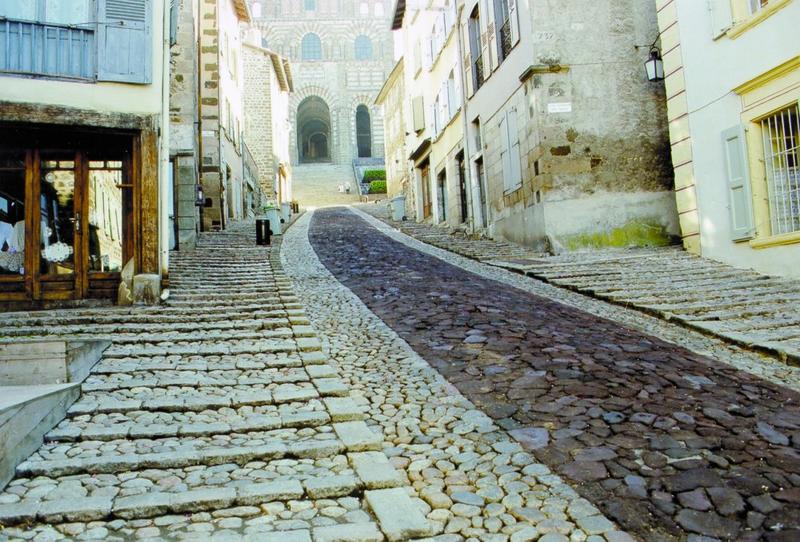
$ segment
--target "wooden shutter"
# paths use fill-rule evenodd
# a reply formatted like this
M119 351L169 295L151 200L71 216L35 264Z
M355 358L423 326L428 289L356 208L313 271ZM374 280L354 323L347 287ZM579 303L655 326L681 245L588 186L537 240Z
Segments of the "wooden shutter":
M510 187L515 188L521 185L521 172L520 149L518 127L517 110L514 108L507 112L507 122L509 138Z
M461 107L463 99L462 94L462 83L460 74L454 71L454 78L453 89L454 93L453 100L453 113Z
M469 30L469 18L467 17L461 24L462 39L464 54L463 64L464 76L466 83L466 97L468 98L472 96L474 92L472 70L472 60Z
M446 80L440 85L439 98L439 112L440 116L439 129L440 133L447 125L450 118L450 109L448 95L448 84Z
M508 0L509 10L510 31L511 35L511 43L512 47L518 43L520 39L519 21L518 17L517 6L517 0Z
M425 127L424 103L422 95L412 98L412 116L413 128L415 132L421 132Z
M504 185L504 189L507 190L511 187L511 172L509 150L509 135L507 122L507 118L504 114L500 121L499 129L501 138L501 152L502 172Z
M754 222L753 218L749 171L746 147L744 126L736 126L725 130L722 134L729 200L729 212L731 228L731 239L735 241L749 239L753 237Z
M98 12L98 80L145 84L151 83L152 35L152 0L97 0Z
M423 66L426 70L430 70L432 66L433 61L432 54L432 37L422 38L422 44Z
M486 72L485 77L488 78L493 70L497 68L499 64L497 35L499 30L497 27L497 21L495 16L493 0L485 1L486 7L485 11L486 15L486 33L488 54L489 68Z
M712 38L716 39L723 35L733 24L733 17L731 3L732 0L709 0L709 6L712 28Z
M434 138L436 134L436 125L435 121L436 117L436 104L430 104L427 109L426 113L426 126L429 137Z

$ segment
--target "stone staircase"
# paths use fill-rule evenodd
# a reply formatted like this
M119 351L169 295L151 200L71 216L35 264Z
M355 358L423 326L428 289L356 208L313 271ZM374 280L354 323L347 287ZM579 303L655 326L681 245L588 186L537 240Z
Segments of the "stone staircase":
M107 339L113 342L82 385L82 397L67 411L67 417L44 437L44 444L17 468L17 476L0 496L0 539L92 538L108 540L147 539L208 539L221 535L225 540L338 541L404 540L429 534L428 523L403 486L403 481L381 450L383 438L367 426L361 409L350 398L347 386L328 363L314 331L279 266L279 246L255 247L253 224L242 223L222 232L202 234L195 250L171 255L171 298L161 307L86 309L0 315L0 337L31 336Z
M305 164L293 167L292 173L293 177L292 186L293 196L299 203L302 208L318 207L353 204L359 201L358 187L353 177L353 170L351 165L314 164ZM351 186L351 194L338 193L338 186L349 182Z

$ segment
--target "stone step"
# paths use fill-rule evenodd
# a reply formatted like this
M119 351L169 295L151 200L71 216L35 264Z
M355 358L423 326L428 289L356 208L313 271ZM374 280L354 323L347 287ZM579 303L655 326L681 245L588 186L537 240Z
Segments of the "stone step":
M78 383L67 383L65 384L6 386L0 386L0 490L4 487L13 476L17 466L41 445L44 434L49 431L65 417L67 410L78 397L80 392Z
M136 357L110 358L102 361L94 367L93 374L97 375L123 372L128 373L139 371L219 371L242 370L263 370L267 372L282 368L303 367L302 358L296 355L285 355L277 356L264 355L260 356L228 356L222 357L216 356L202 357L198 356L182 357L160 357L140 358Z
M301 350L309 350L314 349L306 346L301 347L301 341L310 340L310 338L299 338L295 340L286 340L238 341L222 342L217 340L176 343L172 342L164 342L152 344L143 341L130 343L123 345L112 345L104 354L104 358L121 357L136 355L140 357L182 355L225 355L279 353L289 353Z
M136 495L108 497L79 497L67 499L39 500L24 500L14 504L0 506L0 523L7 526L36 521L48 523L58 523L74 521L94 521L113 518L130 519L149 518L167 514L188 514L237 506L255 506L280 501L343 497L353 494L362 487L360 480L351 474L322 476L301 481L288 477L227 487L211 487L194 489L178 492L150 491Z
M215 465L235 463L239 465L258 460L263 461L287 458L319 458L339 454L347 449L346 445L330 431L331 426L320 426L315 428L271 430L267 431L229 434L223 439L216 437L194 437L182 436L158 438L122 439L111 441L86 441L70 443L46 443L29 458L17 466L17 475L24 477L48 476L55 477L82 474L104 474L151 469L183 468L201 465Z
M133 411L129 413L96 414L89 419L77 421L73 418L66 420L45 435L44 441L55 443L90 441L112 441L123 439L177 437L189 436L198 437L268 431L276 429L316 427L330 423L331 419L326 410L302 409L286 409L280 410L274 407L269 410L263 407L253 412L253 407L242 407L240 412L216 411L204 411L200 414L176 413L156 410L144 412Z
M290 327L290 322L288 318L278 318L260 319L249 317L240 318L223 321L194 321L190 319L183 322L167 322L163 320L158 323L99 323L95 322L91 323L91 332L87 332L87 323L71 323L52 326L47 329L48 335L67 335L72 336L85 335L89 336L100 335L106 336L115 335L138 335L163 331L167 326L171 333L180 332L188 333L202 331L239 330L267 329L272 330ZM42 333L42 325L22 326L2 329L3 337L36 336Z
M54 339L40 340L25 339L6 343L0 343L0 381L3 385L22 386L53 384L61 384L69 382L79 382L86 378L92 368L98 361L111 342L88 337L86 341L76 340L58 340Z

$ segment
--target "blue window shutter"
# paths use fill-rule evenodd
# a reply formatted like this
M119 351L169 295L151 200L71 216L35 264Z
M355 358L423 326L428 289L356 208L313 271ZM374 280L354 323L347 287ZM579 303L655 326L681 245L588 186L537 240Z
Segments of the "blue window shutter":
M749 239L753 237L754 224L749 169L746 147L745 131L743 126L736 126L726 130L722 133L729 200L729 210L731 229L731 239L737 241Z
M152 0L97 0L98 12L98 80L145 84L152 83L151 68L152 46Z

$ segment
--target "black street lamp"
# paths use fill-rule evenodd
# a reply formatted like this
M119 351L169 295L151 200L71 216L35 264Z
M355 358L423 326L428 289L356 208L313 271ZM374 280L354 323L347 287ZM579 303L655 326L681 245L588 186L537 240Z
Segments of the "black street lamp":
M645 66L647 77L650 82L656 82L664 80L664 72L663 61L661 57L660 52L657 47L651 47L650 54L650 58L645 62Z

